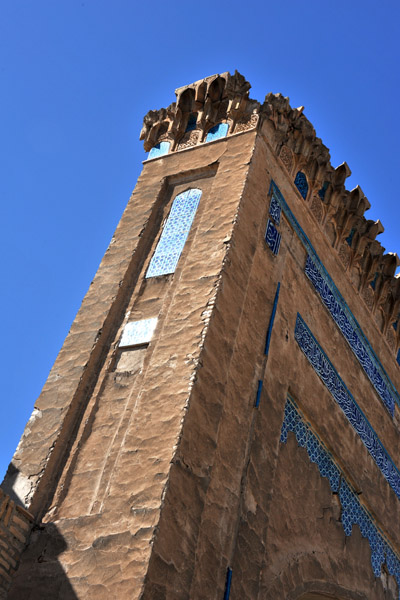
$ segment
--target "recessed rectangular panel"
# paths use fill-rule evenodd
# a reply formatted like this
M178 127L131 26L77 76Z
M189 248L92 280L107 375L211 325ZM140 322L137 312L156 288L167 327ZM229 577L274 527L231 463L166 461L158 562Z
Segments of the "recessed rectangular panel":
M129 322L125 327L120 341L119 346L123 347L141 345L150 342L154 332L157 322L157 317L148 319Z

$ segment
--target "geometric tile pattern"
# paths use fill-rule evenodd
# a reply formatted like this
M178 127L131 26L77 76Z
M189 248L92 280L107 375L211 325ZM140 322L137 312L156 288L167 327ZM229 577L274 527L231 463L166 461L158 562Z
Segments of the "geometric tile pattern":
M395 401L394 397L388 388L380 371L379 367L374 360L370 352L368 347L362 340L353 326L346 312L337 299L323 273L317 267L309 255L306 262L305 273L313 285L325 306L338 326L366 374L389 412L393 417Z
M214 140L226 137L229 127L228 123L219 123L210 129L206 137L206 142L214 141Z
M358 495L346 479L341 469L339 468L324 444L306 421L293 400L288 396L285 408L284 419L281 431L280 441L285 444L290 431L295 434L298 444L306 449L311 462L316 463L319 469L320 475L328 479L333 493L338 493L341 506L341 521L346 536L351 536L353 525L357 524L363 537L368 539L371 550L371 564L375 576L380 577L382 565L385 565L390 575L394 576L399 587L399 599L400 597L400 559L379 529L369 511L360 503Z
M299 314L298 313L295 328L295 338L300 348L339 406L357 433L390 486L400 500L400 473L387 451L359 406L341 378Z
M276 200L275 196L272 196L271 198L269 210L269 214L273 221L279 226L280 222L281 214L281 208L278 201Z
M124 329L119 345L121 347L140 345L150 342L157 323L157 317L151 318L127 323Z
M314 249L310 241L301 227L275 182L271 181L270 188L270 192L279 204L289 223L299 238L312 262L330 289L334 296L334 300L341 309L349 322L366 354L369 358L373 365L375 373L378 373L383 384L377 387L388 390L392 400L388 400L387 392L383 392L387 401L383 400L389 411L394 412L390 409L394 401L399 407L400 403L400 397L398 393L365 335L344 299L335 285L333 281Z
M311 462L317 463L321 476L328 478L332 491L336 493L339 491L341 473L332 458L330 454L314 432L304 420L298 410L293 400L289 397L286 402L284 419L282 427L280 441L286 443L288 432L291 431L295 434L298 444L307 450Z
M167 154L169 151L170 146L170 142L163 141L155 145L150 151L147 158L150 159L158 157Z
M173 273L174 272L188 235L199 203L202 192L200 189L193 188L181 193L175 197L168 217L154 253L152 257L146 274L146 278Z
M306 176L303 172L299 171L296 176L294 182L295 185L303 198L304 199L306 199L308 192L308 185Z
M267 223L267 227L265 235L265 239L267 244L273 253L273 254L278 255L281 239L281 235L278 231L275 226L269 218Z

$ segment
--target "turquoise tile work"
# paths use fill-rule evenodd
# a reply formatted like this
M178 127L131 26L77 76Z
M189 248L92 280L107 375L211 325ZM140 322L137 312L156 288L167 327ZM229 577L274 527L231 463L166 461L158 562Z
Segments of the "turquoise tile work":
M126 347L144 344L150 342L157 324L157 317L151 318L127 323L124 329L119 345L121 347Z
M170 147L170 142L163 141L155 145L150 151L148 155L148 159L150 159L158 157L163 155L168 154Z
M206 142L208 142L221 138L226 137L227 133L228 133L229 125L226 123L219 123L210 129L208 133L206 138Z
M200 199L202 192L200 189L192 188L176 196L172 204L171 210L148 268L146 275L147 278L174 273L175 269L184 246L194 218Z

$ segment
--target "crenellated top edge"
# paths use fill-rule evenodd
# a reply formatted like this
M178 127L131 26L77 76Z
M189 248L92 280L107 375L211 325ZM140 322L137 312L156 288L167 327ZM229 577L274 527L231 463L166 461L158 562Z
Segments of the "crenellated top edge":
M195 146L212 140L253 129L262 129L294 185L338 255L353 284L374 316L381 331L392 350L399 358L400 336L400 277L395 274L400 262L397 254L389 252L385 254L385 249L376 238L384 229L381 222L367 219L364 215L371 205L359 185L350 191L345 188L346 179L351 175L351 170L345 162L335 168L331 166L329 150L317 136L314 127L304 114L304 107L292 108L288 97L279 94L268 93L262 104L249 97L250 83L236 70L233 75L228 72L213 75L176 89L176 101L166 108L147 112L139 138L144 141L144 149L150 152L149 158Z

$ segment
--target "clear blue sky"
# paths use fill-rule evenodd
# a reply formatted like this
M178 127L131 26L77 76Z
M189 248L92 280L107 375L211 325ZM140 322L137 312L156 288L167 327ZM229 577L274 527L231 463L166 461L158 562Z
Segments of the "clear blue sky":
M360 185L372 204L368 218L380 218L386 228L381 240L388 251L400 251L398 228L400 213L397 185L400 127L396 106L400 93L399 58L400 3L396 0L376 2L361 0L263 2L259 1L137 2L130 0L0 0L0 138L1 142L0 179L2 253L1 334L1 364L0 480L5 471L43 385L113 233L137 179L145 155L138 137L144 115L148 110L167 106L174 98L175 88L215 73L238 69L252 84L251 96L261 101L269 90L289 96L292 106L305 105L305 113L330 151L334 167L346 160L353 173L347 187Z

